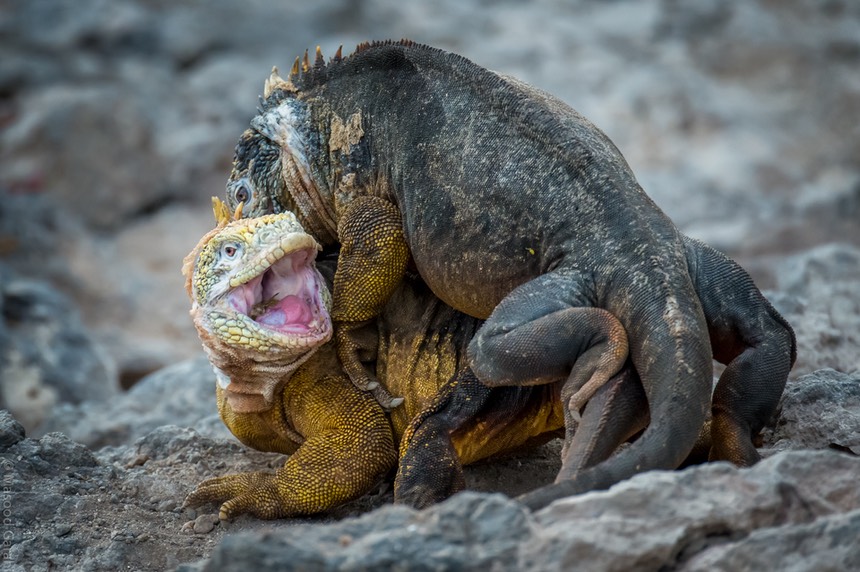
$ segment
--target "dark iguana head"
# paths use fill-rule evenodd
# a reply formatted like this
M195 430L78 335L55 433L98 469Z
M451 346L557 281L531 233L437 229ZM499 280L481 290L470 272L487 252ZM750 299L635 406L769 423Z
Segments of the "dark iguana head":
M213 199L218 226L205 235L183 263L187 291L192 301L191 315L218 378L219 384L242 411L270 405L275 390L319 347L331 338L330 295L314 264L319 245L302 227L291 212L249 219L233 220L226 206L217 199Z
M236 147L231 175L227 185L227 202L232 209L244 202L241 217L252 217L283 212L294 212L313 234L325 240L333 240L336 235L336 224L333 212L328 211L319 197L320 187L327 186L314 172L312 161L323 154L320 138L311 132L312 121L308 107L293 82L282 79L275 67L265 83L262 104L248 129L242 135ZM298 79L298 59L292 73ZM310 68L306 61L306 75L310 75ZM325 64L319 63L319 69L323 69ZM318 63L322 56L318 53Z
M385 74L393 69L414 67L399 50L434 49L404 41L361 44L353 54L343 59L340 51L326 64L318 47L315 64L311 65L306 52L303 63L297 59L286 81L274 69L265 83L261 105L249 128L242 134L236 147L232 169L226 190L226 202L232 209L244 202L241 216L248 217L290 211L296 214L308 232L327 244L336 242L337 220L334 203L348 196L355 185L375 183L369 170L368 139L365 135L369 118L362 115L361 103L373 98L358 92L378 90ZM339 105L330 98L337 91ZM373 69L382 72L378 77L373 75ZM363 80L355 78L361 72Z

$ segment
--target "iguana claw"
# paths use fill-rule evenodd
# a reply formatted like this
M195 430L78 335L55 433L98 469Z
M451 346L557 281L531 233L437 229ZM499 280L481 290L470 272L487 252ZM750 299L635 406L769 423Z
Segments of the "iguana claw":
M285 516L277 487L275 474L263 472L250 472L223 476L209 479L201 483L185 500L183 507L192 507L210 503L220 503L219 517L223 522L243 514L250 514L263 519L273 519Z

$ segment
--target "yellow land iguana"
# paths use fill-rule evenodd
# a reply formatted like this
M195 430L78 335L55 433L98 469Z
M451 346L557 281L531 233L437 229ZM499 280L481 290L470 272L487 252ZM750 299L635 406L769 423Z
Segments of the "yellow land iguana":
M287 81L274 72L266 83L262 108L238 143L226 199L233 206L244 200L243 217L290 210L324 246L340 243L342 250L332 295L338 352L346 371L359 388L371 388L375 382L361 364L355 330L381 311L409 263L439 298L461 312L486 320L469 345L469 365L482 383L492 387L555 382L568 376L588 348L573 340L604 337L592 317L602 308L618 318L628 334L631 362L643 385L652 422L637 441L617 455L575 475L565 470L558 486L526 501L536 507L558 496L607 487L643 470L676 468L692 449L710 408L713 412L711 457L748 465L760 459L752 441L777 405L797 351L793 331L737 264L701 243L683 236L641 188L622 155L603 133L560 100L518 81L481 68L463 57L407 41L363 44L348 57L297 61ZM712 399L712 357L727 365Z

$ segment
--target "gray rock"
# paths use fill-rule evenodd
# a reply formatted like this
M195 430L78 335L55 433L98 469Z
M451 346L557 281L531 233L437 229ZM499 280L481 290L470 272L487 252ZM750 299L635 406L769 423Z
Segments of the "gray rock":
M528 539L531 532L528 516L521 506L503 496L474 493L464 493L428 511L420 512L401 506L387 506L361 517L323 526L299 526L291 529L295 534L281 533L258 535L233 535L226 537L203 569L233 571L253 567L262 570L464 570L513 569L518 544ZM506 561L507 567L498 567Z
M259 453L250 451L235 442L213 441L177 427L166 427L137 444L104 449L96 453L56 432L34 440L20 435L20 425L6 412L0 412L0 436L15 435L14 441L0 451L1 504L4 511L2 557L4 570L114 570L118 569L159 570L175 568L180 562L197 560L208 553L223 533L220 527L198 542L189 543L179 532L185 519L176 508L209 469L201 458L218 459L224 470L250 470L251 466L266 466ZM153 452L144 463L133 463L143 449ZM239 530L257 528L261 523L251 521L234 527ZM212 521L212 514L200 521ZM154 443L158 452L150 451Z
M202 353L198 358L176 364L149 375L127 392L106 403L86 403L76 406L66 405L55 409L50 419L40 428L40 432L62 431L75 440L93 447L131 443L159 427L167 425L189 427L217 413L214 376L210 364ZM225 432L217 432L211 420L208 427L211 433L226 436Z
M860 371L860 296L860 248L838 243L824 245L786 258L777 265L775 272L778 285L777 293L770 294L775 305L792 325L798 339L798 359L793 370L793 376L823 368L831 368L845 372Z
M695 467L681 472L652 472L640 475L607 491L566 498L531 516L516 503L498 495L463 493L423 512L397 506L386 507L361 517L327 525L300 525L287 529L227 536L201 570L237 570L253 567L258 570L567 570L572 568L610 570L702 569L702 563L726 569L762 559L750 551L752 545L789 528L792 541L800 540L808 550L804 562L851 562L860 550L849 533L857 528L860 497L851 477L860 469L860 459L831 452L783 452L750 469L739 470L723 463ZM803 532L824 533L825 538L803 536ZM781 546L788 551L790 545L783 539Z
M860 509L860 494L845 478L860 467L860 459L831 452L779 453L750 469L740 470L722 463L701 466L680 472L652 472L639 475L603 493L593 493L557 502L535 516L544 530L538 541L528 544L524 556L528 565L540 569L563 569L577 561L590 564L589 568L605 570L641 569L647 570L676 565L714 545L729 544L757 529L779 529L788 524L806 523L824 516Z
M770 570L787 570L807 572L854 570L860 567L860 546L855 540L860 532L860 511L854 510L847 513L821 517L810 523L796 524L754 531L737 542L715 547L695 556L678 570L701 571Z
M818 449L835 448L860 454L860 371L846 374L830 369L825 369L800 377L787 385L774 426L763 433L764 441L774 451L804 449Z
M11 277L0 285L0 406L14 412L26 428L32 430L43 422L56 404L103 403L118 393L115 375L110 366L110 362L93 341L71 302L48 283Z
M9 411L4 410L0 410L0 450L4 450L22 440L25 436L25 429L12 415Z

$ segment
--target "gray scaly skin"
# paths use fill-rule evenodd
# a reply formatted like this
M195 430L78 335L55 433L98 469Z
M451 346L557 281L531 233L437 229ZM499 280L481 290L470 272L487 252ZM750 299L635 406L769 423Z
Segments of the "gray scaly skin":
M606 340L590 318L598 307L616 316L628 334L631 363L644 388L652 421L639 439L611 459L561 477L555 487L525 501L537 507L560 495L605 488L642 470L676 468L693 448L711 402L712 356L727 366L714 393L711 458L749 465L760 459L751 440L775 409L796 354L793 332L738 265L699 242L684 237L642 190L622 155L604 134L564 103L519 81L490 72L457 55L404 41L360 45L354 54L325 63L318 51L315 64L296 65L287 82L274 73L267 83L263 106L238 144L226 198L232 206L245 201L244 217L290 209L323 245L342 244L333 296L340 358L353 381L366 388L371 382L362 374L351 332L379 312L409 263L439 298L461 312L486 320L469 345L469 365L481 382L491 387L547 383L564 379L587 349L570 341L593 335L599 344Z

